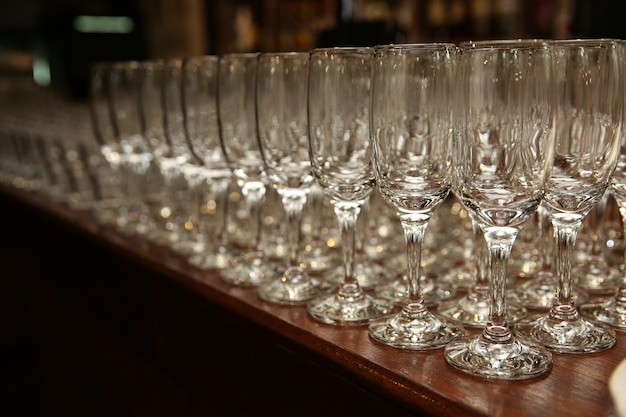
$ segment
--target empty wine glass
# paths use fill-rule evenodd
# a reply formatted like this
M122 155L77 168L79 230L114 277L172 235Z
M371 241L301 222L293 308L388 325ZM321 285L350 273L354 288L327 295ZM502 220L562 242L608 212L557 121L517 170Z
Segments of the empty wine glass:
M572 266L572 281L574 285L584 291L595 294L614 294L619 286L621 279L621 275L619 269L607 262L607 254L606 239L604 226L605 222L610 193L606 191L603 196L594 206L585 219L587 223L583 227L582 233L586 233L587 238L579 260Z
M255 93L256 89L258 53L232 53L220 56L218 75L218 110L221 142L225 157L243 195L249 212L251 245L235 257L231 258L231 265L221 271L221 278L232 285L246 286L257 286L275 273L274 267L268 260L261 246L261 210L266 190L267 178L257 136Z
M303 303L322 294L319 281L310 277L305 268L301 254L301 227L303 208L315 179L313 175L308 149L307 94L309 53L285 52L283 53L263 53L259 56L256 87L258 139L267 175L271 184L275 187L285 209L287 220L287 246L288 264L282 273L259 286L258 293L261 299L281 304L296 304Z
M226 161L220 142L217 95L219 57L212 55L188 57L183 60L182 78L182 96L184 120L187 140L192 152L202 163L201 168L206 178L202 204L205 209L201 211L200 234L203 241L203 250L190 256L189 264L201 269L222 269L228 267L231 257L236 251L229 241L227 231L228 191L232 181L232 173Z
M615 295L609 298L602 299L594 303L583 305L580 308L582 314L588 319L607 324L618 330L626 331L626 269L621 278L621 284ZM626 133L622 127L621 133L620 148L620 154L616 169L612 176L608 192L613 196L618 206L624 229L626 233ZM618 43L621 60L622 63L626 63L626 43L622 41ZM624 114L626 114L626 105L624 109Z
M509 296L510 301L528 308L545 310L551 308L554 302L556 290L558 286L558 280L554 270L554 246L552 243L552 229L549 212L545 205L544 201L538 207L536 216L538 235L535 239L537 255L537 265L534 271L528 275L528 280L516 286ZM589 295L583 291L573 289L573 298L575 303L579 305L585 302L589 299Z
M517 334L540 343L553 350L564 353L585 353L601 351L612 347L616 341L614 331L608 327L591 322L581 316L573 298L571 268L572 257L576 239L584 218L604 195L616 166L619 154L619 136L623 106L623 91L620 78L620 63L615 41L610 40L555 40L551 45L553 53L552 68L556 100L554 105L556 141L552 172L546 188L545 203L551 217L556 245L556 272L559 282L554 303L549 312L517 323L515 329Z
M580 306L581 314L586 318L593 321L606 324L617 330L626 331L626 275L623 274L621 284L615 295L609 298L602 299L590 304L584 304ZM626 232L626 153L623 137L622 139L620 162L611 182L610 191L613 195L618 205L623 225L625 226L624 231Z
M162 96L165 136L168 146L168 164L161 169L165 174L167 188L172 204L171 220L177 233L177 238L171 245L172 250L188 258L205 250L204 241L199 226L207 180L206 173L201 159L192 151L188 140L189 128L185 114L185 103L183 99L184 83L184 59L177 57L164 60L163 70L163 91Z
M177 227L180 223L175 220L178 214L177 206L181 196L176 194L183 182L181 157L175 154L169 139L170 133L167 125L168 113L172 114L174 109L169 108L170 84L166 85L165 74L165 62L160 59L140 61L141 79L140 104L144 135L153 156L151 166L147 172L149 179L147 184L146 199L153 225L147 235L148 239L157 244L170 247L180 238L181 231Z
M127 233L145 236L151 228L150 214L144 200L145 195L147 174L151 167L153 155L144 135L144 127L141 116L140 97L142 78L141 66L139 61L119 61L111 64L108 75L110 100L114 137L121 152L116 155L108 155L109 158L119 158L126 187L125 218L124 222L120 224L120 230ZM105 149L107 153L113 149Z
M428 311L420 286L420 266L424 235L433 212L447 197L452 185L452 148L451 137L453 118L451 107L456 46L450 44L412 45L382 45L375 48L376 54L372 87L371 127L373 142L373 161L378 189L386 202L395 210L404 230L408 263L408 296L399 313L373 320L369 326L368 333L374 340L400 349L423 350L440 348L464 333L461 326Z
M550 50L547 43L533 40L521 41L464 42L459 45L460 54L459 95L462 105L460 118L466 129L459 144L458 169L459 197L484 234L489 253L491 303L488 320L480 335L451 341L445 348L444 356L448 364L463 372L487 378L515 380L539 376L549 371L552 365L552 354L541 345L513 335L508 325L506 296L507 282L507 266L513 244L521 227L534 213L543 196L551 165L554 137L552 127Z
M124 190L121 186L121 148L119 142L115 140L115 133L113 129L110 99L110 86L109 79L110 63L104 62L97 62L90 67L89 84L89 104L94 140L99 151L109 168L107 178L108 182L116 185L109 188L107 195L109 203L109 209L107 214L102 220L119 228L125 219L121 210L124 205L123 201L125 197Z
M371 319L390 313L393 309L393 302L366 294L355 276L355 228L361 208L372 192L375 185L375 176L372 165L369 123L371 78L374 60L374 51L370 48L337 47L313 49L310 53L308 95L309 150L314 174L318 182L330 199L339 223L344 261L344 278L334 293L313 299L307 305L307 310L311 317L325 323L339 325L359 325L368 323Z

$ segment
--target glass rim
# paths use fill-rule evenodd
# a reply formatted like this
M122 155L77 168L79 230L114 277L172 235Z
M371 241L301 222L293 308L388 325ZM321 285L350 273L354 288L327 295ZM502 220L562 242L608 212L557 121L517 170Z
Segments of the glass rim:
M475 50L480 49L485 50L503 47L515 47L516 49L535 48L546 48L550 46L550 41L542 38L520 38L516 39L498 39L494 40L466 41L459 43L459 49L463 50L467 50L471 49Z
M320 47L314 48L309 51L310 54L321 53L330 53L328 52L337 53L360 53L369 54L374 52L374 47L368 46L333 46L329 47Z
M396 50L408 49L406 50L415 49L436 49L449 48L454 49L458 46L451 42L420 42L416 43L400 43L382 44L374 46L374 50Z
M300 56L305 56L309 54L309 52L301 51L279 51L275 52L262 52L258 55L261 57L274 56L293 56L297 57Z
M216 61L219 59L219 55L213 54L207 54L203 55L191 56L182 57L183 60L187 62L192 61Z
M589 47L597 46L595 47L608 46L614 46L625 41L620 39L614 38L572 38L570 39L559 39L551 40L549 44L556 46L573 46Z
M227 58L256 58L262 53L258 52L230 52L220 55L220 58L224 59Z

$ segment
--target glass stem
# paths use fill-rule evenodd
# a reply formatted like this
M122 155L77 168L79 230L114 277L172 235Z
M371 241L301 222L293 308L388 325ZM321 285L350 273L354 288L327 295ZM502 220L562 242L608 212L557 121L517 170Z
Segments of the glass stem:
M356 224L363 202L335 202L334 208L338 221L341 233L341 245L343 250L344 278L343 284L358 285L358 281L354 273L355 261Z
M622 281L617 293L615 297L616 301L620 306L626 310L626 267L624 270L622 277ZM626 201L621 201L621 199L615 198L618 200L619 210L622 219L623 231L623 236L626 236ZM624 259L626 259L626 243L624 243Z
M226 178L211 180L216 202L216 220L217 224L216 237L217 246L225 246L227 242L228 214L229 210L229 196L228 192L231 181L230 177Z
M589 214L591 235L590 250L590 254L597 259L602 256L603 246L601 243L602 233L601 229L608 203L608 192L604 194L604 195Z
M414 303L423 304L424 302L420 284L422 247L425 233L428 223L428 219L419 221L401 219L406 242L408 274L408 297L410 303Z
M551 239L550 228L551 224L549 211L541 203L537 210L539 234L540 232L538 253L539 271L552 272L554 256L554 245L551 244Z
M518 229L510 227L492 227L484 229L484 234L489 251L491 302L488 322L483 332L482 337L490 342L499 343L505 343L511 340L511 333L507 323L506 289L507 269L508 262L513 244L518 234Z
M292 268L298 266L300 261L301 235L301 231L302 213L304 205L306 202L306 194L301 192L292 193L288 192L286 193L279 190L286 212L288 224L288 228L287 232L288 238L288 254L289 264Z
M253 244L253 251L261 251L261 242L262 204L266 191L265 185L262 182L253 182L247 183L242 186L242 193L245 197L249 215L251 232L251 237Z
M489 286L488 271L488 261L489 259L484 236L477 222L472 220L472 229L474 237L474 241L476 270L476 281L474 285L475 288L483 288Z
M316 185L314 185L311 190L310 194L311 208L311 240L316 241L321 237L321 228L324 224L322 220L324 216L324 212L323 203L324 195L322 190Z
M582 218L578 218L566 222L554 217L552 220L554 236L556 240L556 273L559 281L556 293L556 300L550 312L550 316L556 319L563 320L575 319L578 315L574 304L572 290L571 265L574 248L579 230L582 224Z

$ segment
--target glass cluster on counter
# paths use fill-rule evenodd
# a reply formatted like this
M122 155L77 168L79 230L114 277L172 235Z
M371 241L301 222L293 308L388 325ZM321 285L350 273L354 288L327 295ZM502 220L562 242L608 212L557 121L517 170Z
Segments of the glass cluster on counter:
M553 363L552 352L585 354L610 349L617 341L615 330L626 331L626 294L622 216L626 216L626 170L622 130L626 52L623 41L590 39L559 41L532 40L382 45L370 48L318 48L309 52L249 53L98 63L91 68L89 101L80 101L22 80L2 80L0 87L0 172L3 185L43 195L74 210L90 211L98 224L167 248L200 270L215 271L226 284L251 288L266 303L306 308L311 319L334 326L362 326L373 342L403 350L442 350L447 363L460 371L491 379L527 379L548 373Z

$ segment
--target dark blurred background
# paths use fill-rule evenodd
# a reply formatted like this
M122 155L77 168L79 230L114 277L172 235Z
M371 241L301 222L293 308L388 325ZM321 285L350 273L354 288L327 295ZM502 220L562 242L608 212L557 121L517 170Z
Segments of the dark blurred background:
M0 4L0 75L31 75L38 84L64 89L76 96L85 96L89 68L93 62L132 59L161 58L242 51L305 51L317 46L344 45L370 45L397 42L450 41L527 37L556 38L579 37L624 37L623 20L626 3L622 0L2 0Z

